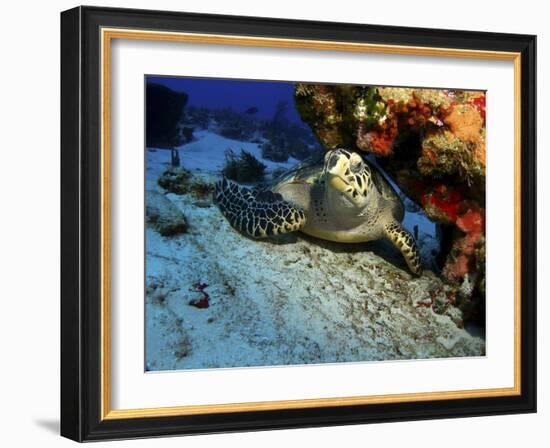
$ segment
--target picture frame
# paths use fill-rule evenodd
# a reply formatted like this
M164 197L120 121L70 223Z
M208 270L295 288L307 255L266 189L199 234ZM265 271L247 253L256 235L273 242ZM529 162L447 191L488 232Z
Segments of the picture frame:
M61 382L61 435L77 441L81 441L320 426L536 412L536 60L536 36L525 35L322 22L90 7L78 7L61 13ZM114 174L111 170L111 97L112 43L118 40L153 42L185 42L204 46L235 45L242 49L282 48L289 51L310 50L351 54L399 55L411 58L427 57L483 61L507 61L513 64L513 71L514 137L514 179L507 179L514 184L514 261L513 316L513 367L513 385L509 387L484 388L468 390L332 397L320 396L307 399L248 402L121 409L112 409L111 358L111 284L116 281L110 269L110 250L116 236L110 233L111 213L110 185Z

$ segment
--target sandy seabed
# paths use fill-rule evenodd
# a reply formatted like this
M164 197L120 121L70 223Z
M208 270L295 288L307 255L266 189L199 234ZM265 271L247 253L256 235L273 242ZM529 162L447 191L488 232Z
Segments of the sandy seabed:
M410 275L397 251L385 242L345 245L316 240L298 233L275 240L254 241L234 231L209 197L198 200L193 194L177 195L165 192L157 183L158 178L169 166L169 152L147 151L146 190L162 193L187 217L188 232L169 237L161 236L152 226L146 228L146 361L148 370L161 370L256 366L475 356L485 355L485 340L471 335L462 328L461 312L449 302L450 290L429 269L418 279ZM195 180L209 183L217 180L224 160L223 153L229 147L236 151L242 148L261 158L258 144L238 142L204 131L196 134L197 140L180 148L181 164L192 171ZM280 164L264 160L268 173L278 167L290 167L295 161ZM409 227L421 221L408 212L405 223ZM209 307L198 308L189 304L203 300L207 294ZM421 242L429 250L430 238L420 228Z

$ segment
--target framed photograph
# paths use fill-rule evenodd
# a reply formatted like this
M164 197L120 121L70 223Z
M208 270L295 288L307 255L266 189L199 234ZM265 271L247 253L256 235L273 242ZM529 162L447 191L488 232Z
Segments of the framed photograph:
M62 328L61 434L76 441L536 412L536 347L535 36L87 7L80 7L61 13Z

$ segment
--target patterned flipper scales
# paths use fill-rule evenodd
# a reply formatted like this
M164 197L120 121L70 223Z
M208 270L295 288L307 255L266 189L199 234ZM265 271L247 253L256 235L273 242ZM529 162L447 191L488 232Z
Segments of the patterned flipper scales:
M216 183L214 197L222 213L235 229L253 238L261 238L296 231L305 225L306 217L304 212L283 199L282 195L266 190L257 190L240 186L224 179Z
M384 230L387 237L401 252L409 268L413 274L420 276L422 272L421 260L414 237L397 222L393 221L385 226Z

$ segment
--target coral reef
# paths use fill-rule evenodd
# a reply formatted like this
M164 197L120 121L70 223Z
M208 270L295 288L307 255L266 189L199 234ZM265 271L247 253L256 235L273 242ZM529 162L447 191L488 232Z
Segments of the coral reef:
M229 179L239 182L261 182L264 178L266 166L250 153L242 149L241 150L238 156L230 149L228 149L225 154L226 159L224 168L222 170L222 174Z
M145 195L146 199L146 219L148 224L154 228L163 236L173 236L187 231L187 222L182 212L168 199L163 195L155 191L147 190Z
M442 273L446 280L461 292L458 302L474 317L482 317L485 277L484 271L485 255L485 93L480 91L341 85L297 84L295 90L296 106L304 121L308 123L325 147L332 148L341 146L372 154L405 194L422 207L432 221L440 224L444 235Z

